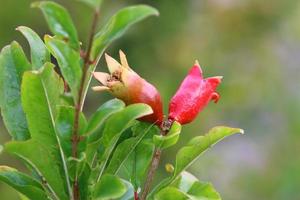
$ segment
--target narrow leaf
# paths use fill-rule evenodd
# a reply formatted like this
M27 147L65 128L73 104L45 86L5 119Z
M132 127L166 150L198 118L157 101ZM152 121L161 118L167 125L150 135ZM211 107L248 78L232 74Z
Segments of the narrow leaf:
M27 27L23 26L21 26L16 29L19 31L25 36L29 43L31 50L31 61L33 69L37 70L38 69L43 66L46 62L50 62L50 54L46 48L43 42L40 38L37 33L36 33L31 29Z
M233 128L227 127L219 126L211 129L206 135L193 138L188 144L188 145L180 149L176 156L176 164L175 168L174 177L176 177L189 166L205 151L213 145L221 140L226 137L237 133L243 133L243 130L238 128Z
M119 11L113 16L111 18L108 22L99 33L95 35L92 51L92 59L95 59L100 56L106 47L113 41L121 37L126 31L129 27L138 22L144 19L149 16L153 15L157 15L159 14L157 10L152 7L144 5L138 5L136 6L132 6L122 9Z
M145 136L149 134L149 132L158 132L157 128L154 126L150 124L149 123L147 128L146 126L145 129L135 137L127 139L118 145L112 157L106 170L106 173L114 174L118 173L119 169L121 168L124 163L129 157L134 150L140 143Z
M0 166L0 180L6 183L30 199L38 199L42 200L47 199L47 196L41 184L37 181L29 176L18 171L17 170L10 167L4 166Z
M41 9L45 17L50 29L52 33L62 38L63 39L68 41L71 47L77 50L79 50L80 46L79 43L76 29L70 16L68 12L65 8L58 4L54 2L50 1L41 1L37 2L33 2L32 7L37 7Z
M108 160L111 154L117 143L117 142L121 135L129 126L134 120L152 113L152 111L151 107L145 104L133 104L126 107L126 108L119 112L113 115L108 119L106 124L104 130L102 138L102 143L105 150L104 151L100 165L98 168L98 176L97 180L99 180L104 170Z
M59 39L48 36L45 36L45 42L47 47L51 53L56 59L57 61L63 76L66 81L70 87L72 93L75 103L78 99L78 93L80 85L82 75L81 62L80 54L68 46L65 42Z
M23 77L22 86L22 101L32 139L26 142L20 143L9 143L6 147L8 152L15 154L32 162L45 178L58 197L62 199L68 199L64 188L68 188L70 193L70 185L68 177L68 173L65 159L59 138L56 132L55 121L56 111L56 107L60 102L60 96L63 91L63 83L59 76L54 72L53 65L48 63L39 71L25 72Z
M30 63L28 61L21 47L17 42L13 42L12 44L3 48L0 55L0 102L1 112L3 119L5 125L9 133L13 139L18 140L25 140L30 138L28 127L24 112L22 107L21 100L20 90L21 86L22 76L24 72L31 69Z

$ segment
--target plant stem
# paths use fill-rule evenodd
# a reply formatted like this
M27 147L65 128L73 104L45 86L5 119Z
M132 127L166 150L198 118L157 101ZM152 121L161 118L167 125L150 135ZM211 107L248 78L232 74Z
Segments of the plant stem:
M90 61L90 56L93 42L93 38L95 33L99 15L99 10L97 9L94 14L89 36L88 44L86 52L84 56L83 72L78 95L78 99L75 106L75 112L73 129L72 138L72 157L77 158L78 156L77 149L79 141L80 143L79 126L79 120L80 112L82 111L84 102L83 100L83 96L84 86L89 65L91 64ZM78 178L76 175L73 185L73 196L74 200L79 200L80 196L79 191Z
M160 161L161 155L162 150L158 148L156 148L153 156L149 170L147 176L145 183L143 192L140 200L145 200L150 190L151 186L154 176L155 172L158 167Z

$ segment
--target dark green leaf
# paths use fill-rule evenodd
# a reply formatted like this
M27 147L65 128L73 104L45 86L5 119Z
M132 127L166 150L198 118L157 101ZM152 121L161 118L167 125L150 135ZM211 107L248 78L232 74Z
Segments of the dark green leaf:
M46 48L43 42L40 38L33 30L29 28L24 26L21 26L16 29L19 31L25 36L29 43L31 50L31 60L33 69L37 70L38 69L43 66L46 62L50 62L50 54Z
M68 199L64 188L68 188L70 193L70 187L65 159L61 145L60 139L56 133L56 129L54 120L56 115L56 107L59 103L61 94L63 91L63 82L53 69L53 65L48 63L39 71L25 72L23 77L21 93L22 93L22 101L32 139L26 142L21 143L10 143L6 145L6 150L19 156L20 157L29 161L35 166L46 179L49 184L58 197L62 199Z
M165 149L172 146L176 144L179 138L179 137L181 130L181 125L177 122L175 121L172 125L171 129L170 130L166 136L160 135L154 135L153 137L153 141L157 148L164 149Z
M150 139L146 139L141 142L137 147L130 155L128 159L125 162L120 171L122 171L125 176L125 179L129 180L133 184L135 188L141 187L146 177L146 175L147 171L152 159L155 147L151 140Z
M21 47L17 42L13 42L12 44L3 48L0 55L0 100L1 112L3 119L5 125L8 130L9 134L16 140L25 140L30 138L30 136L27 123L21 102L20 90L21 86L22 76L24 72L31 69L30 63L28 61Z
M122 9L115 14L108 22L101 31L97 34L96 35L94 39L94 43L92 49L92 59L95 59L101 55L106 47L112 42L117 39L121 37L126 31L129 27L138 22L149 16L153 15L157 15L159 14L157 10L152 7L144 5L139 5L135 6L132 6Z
M20 172L15 169L5 166L0 166L0 180L6 183L30 199L38 199L42 200L47 199L47 196L42 186L39 182L27 175Z
M128 128L134 120L152 113L152 111L151 107L145 104L144 104L138 103L140 104L133 104L126 107L126 108L119 112L112 115L107 121L104 129L102 138L102 142L104 149L105 149L99 166L97 169L97 179L98 181L103 172L108 160L118 141L118 140L123 132Z
M52 33L60 37L69 42L71 47L77 50L79 50L80 46L79 43L76 29L70 16L68 12L65 8L58 4L54 2L48 1L38 1L40 2L35 2L31 5L34 7L37 7L41 9L45 17L50 29Z
M106 170L107 173L114 174L118 173L119 169L121 168L123 164L134 150L140 143L145 136L149 134L149 132L157 132L157 131L156 127L148 123L146 127L142 127L144 128L136 137L130 138L124 141L118 145L114 153Z
M89 180L91 172L91 169L87 162L86 162L83 170L81 174L78 179L79 180L80 200L90 200L89 185Z
M78 98L78 93L82 76L81 61L80 54L68 46L65 42L59 39L50 37L51 36L45 36L45 42L47 47L53 56L55 57L57 61L63 76L70 88L75 102L77 102Z
M57 133L58 133L64 153L65 153L66 157L70 157L72 154L72 139L73 129L74 125L75 111L74 107L68 106L59 106L59 111L57 115L56 122ZM86 119L83 113L81 112L80 111L79 118L79 135L82 136L85 132L86 127L87 123ZM82 137L82 141L80 141L78 145L78 149L77 153L78 155L85 150L86 144L86 139Z
M92 194L93 194L93 198L97 199L106 200L115 199L121 197L125 194L127 190L126 186L121 179L116 176L107 174L105 174L98 183L94 186Z
M61 168L55 163L59 162L59 156L56 152L55 155L52 150L48 147L44 145L33 139L25 141L16 141L10 142L5 145L5 149L6 151L15 155L29 163L38 173L45 178L47 186L53 196L54 196L58 199L66 200L70 199L67 196L65 188L65 182L64 178L61 174Z

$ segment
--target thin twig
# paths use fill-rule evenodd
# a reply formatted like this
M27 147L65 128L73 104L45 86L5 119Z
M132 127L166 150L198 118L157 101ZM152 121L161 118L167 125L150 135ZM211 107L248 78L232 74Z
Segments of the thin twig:
M161 155L161 149L157 148L154 153L151 163L151 165L148 172L144 187L143 192L141 196L140 200L145 200L151 188L151 186L154 176L155 172L157 169L160 161Z
M82 110L84 102L82 97L83 97L84 86L86 78L86 76L90 63L90 57L93 41L94 36L96 29L97 24L99 15L99 10L95 10L94 17L93 15L93 20L90 31L88 44L86 52L84 56L84 61L83 72L78 95L78 99L75 106L75 112L73 129L72 138L72 156L77 159L78 155L77 151L78 143L80 142L79 129L79 119L80 113ZM80 195L79 192L78 178L76 175L73 185L73 194L74 200L79 200Z

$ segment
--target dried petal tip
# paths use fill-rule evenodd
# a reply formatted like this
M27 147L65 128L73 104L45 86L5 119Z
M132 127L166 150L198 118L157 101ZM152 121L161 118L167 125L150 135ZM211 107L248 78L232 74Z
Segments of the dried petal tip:
M195 60L195 64L193 64L200 67L199 61L197 60Z
M130 69L127 59L125 53L121 50L119 50L119 54L121 63L123 67Z
M105 52L105 59L110 73L113 74L113 73L121 68L121 64L118 62L113 58L107 54Z
M91 88L95 91L107 91L110 89L108 87L104 86L95 86Z
M109 74L102 72L94 72L93 74L96 79L102 84L106 86L107 84L107 82L110 76Z

